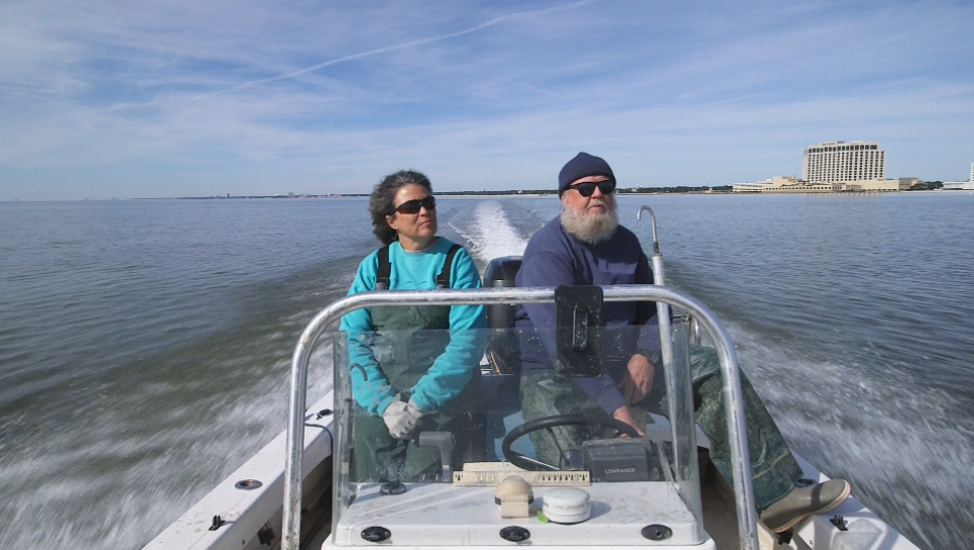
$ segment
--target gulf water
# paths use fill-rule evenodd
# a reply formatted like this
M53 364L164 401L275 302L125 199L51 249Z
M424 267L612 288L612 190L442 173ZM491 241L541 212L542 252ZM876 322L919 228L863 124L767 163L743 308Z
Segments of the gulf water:
M358 262L375 247L365 198L305 200L175 200L0 204L0 548L140 548L286 426L289 360L300 331L319 309L346 293ZM620 196L619 218L649 245L650 223L635 219L643 203L654 208L669 283L705 301L730 328L742 363L794 450L832 476L847 477L859 498L924 548L974 548L974 350L974 194L965 192L849 195L741 196L726 195ZM560 210L555 197L527 198L442 198L438 203L440 234L467 245L482 269L490 257L520 253L532 233ZM312 401L325 393L331 384L327 361L316 360L310 377Z

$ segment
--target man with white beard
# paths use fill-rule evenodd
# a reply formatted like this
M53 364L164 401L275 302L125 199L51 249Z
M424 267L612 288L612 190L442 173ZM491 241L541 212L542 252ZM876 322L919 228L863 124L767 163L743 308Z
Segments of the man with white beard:
M656 315L655 302L604 302L602 315L606 333L603 342L604 375L597 377L565 377L553 372L557 358L556 309L552 304L518 304L514 322L520 338L520 397L525 421L556 415L581 414L588 418L609 417L627 423L642 435L644 426L638 420L646 410L665 413L665 387L659 354L659 335L655 327L645 327ZM559 174L559 192L563 211L535 234L527 246L516 279L516 286L653 284L652 274L637 236L617 222L614 174L605 160L582 152L567 163ZM742 372L742 382L755 500L762 522L773 532L785 531L809 515L833 509L844 501L852 489L845 480L833 480L810 487L795 487L803 473L762 402ZM691 345L690 359L696 422L711 441L710 458L726 480L733 481L717 354L713 349ZM582 448L582 442L602 434L585 426L566 426L530 434L540 460L558 466L564 457Z

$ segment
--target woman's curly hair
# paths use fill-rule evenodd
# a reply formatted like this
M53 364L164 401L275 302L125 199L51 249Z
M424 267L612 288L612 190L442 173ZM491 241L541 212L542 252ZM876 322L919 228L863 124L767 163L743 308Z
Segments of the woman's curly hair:
M421 185L432 195L432 188L429 179L422 173L411 170L402 170L387 176L375 186L370 197L369 209L372 217L373 231L376 236L384 245L388 245L398 239L398 233L386 222L386 216L395 216L395 195L401 187L412 184Z

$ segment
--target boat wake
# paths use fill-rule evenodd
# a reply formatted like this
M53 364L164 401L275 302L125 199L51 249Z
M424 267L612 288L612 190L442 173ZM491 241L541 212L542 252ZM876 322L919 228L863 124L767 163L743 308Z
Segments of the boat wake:
M938 542L926 537L932 517L941 525L974 525L974 511L970 506L970 495L974 488L974 448L968 443L974 439L974 430L967 419L964 403L938 388L917 386L893 365L877 364L876 358L852 357L843 364L799 350L772 337L743 328L738 322L726 323L735 341L741 366L769 408L793 450L831 476L851 480L854 496L921 546L936 547Z
M460 235L466 242L466 247L482 270L490 260L497 257L522 255L528 240L511 221L507 209L514 205L504 205L501 201L480 201L469 210L460 211L449 221L449 227Z
M41 415L12 415L0 436L0 515L6 520L0 528L0 548L136 548L148 541L285 428L287 417L288 374L294 343L309 320L325 305L346 293L359 258L349 257L278 279L235 288L224 297L236 306L221 312L225 327L180 345L173 345L105 369L106 373L72 390L77 396L70 413L46 420L58 412L52 408ZM332 345L323 343L311 356L309 402L314 402L331 390ZM44 431L42 421L59 428Z

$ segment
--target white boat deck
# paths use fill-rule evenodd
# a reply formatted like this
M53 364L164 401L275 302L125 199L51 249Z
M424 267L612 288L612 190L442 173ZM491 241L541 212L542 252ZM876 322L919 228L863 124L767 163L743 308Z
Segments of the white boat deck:
M280 547L286 433L282 433L143 548L147 550L254 550ZM811 517L797 525L791 542L782 546L759 524L761 548L765 550L918 550L916 546L879 518L853 496L838 508L826 514ZM704 526L711 539L699 548L737 549L738 539L731 489L715 472L710 472L703 487ZM316 411L334 408L330 393L309 409L306 416L304 473L307 483L323 473L314 469L332 455L331 415L317 420ZM546 535L548 530L581 535L589 527L574 529L583 525L545 527L532 518L538 527L532 526L532 549L543 550L548 540L553 547L577 546ZM497 537L498 524L517 524L513 521L501 521L491 498L484 506L492 511L482 530L490 540ZM588 541L587 547L599 549L635 544L619 540L615 533L606 539L577 536L577 541ZM460 545L486 549L496 547L478 534L463 541L451 541L448 546ZM665 418L656 417L649 430L654 438L666 439L669 431ZM426 522L428 508L416 507L409 517L403 516L402 526ZM329 529L304 534L310 548L321 548ZM807 477L814 480L829 479L805 460L796 456ZM270 546L260 543L257 533L266 527L273 532L274 539ZM248 490L237 488L237 482L248 479L259 480L262 486ZM846 522L847 531L841 531L828 520L840 514ZM210 531L214 516L220 516L224 523L216 530ZM430 488L433 492L451 490L452 485L440 484ZM698 431L698 445L706 447L710 443ZM599 514L594 514L592 526L599 525ZM634 545L647 546L651 542L644 539ZM638 505L653 507L651 499ZM449 512L451 503L441 503ZM424 496L424 492L416 492L413 497ZM358 546L374 546L363 541ZM476 488L491 493L491 488ZM538 488L539 494L543 499L543 488ZM592 546L593 538L601 544ZM506 546L514 543L496 541Z
M378 524L392 532L389 544L410 547L509 544L498 535L503 528L514 525L527 528L532 546L564 547L596 542L602 545L617 546L645 545L648 541L639 533L643 527L653 524L664 524L673 531L663 548L692 548L702 550L714 547L712 541L700 540L694 518L677 492L674 482L648 482L600 483L582 487L591 497L591 518L581 523L565 525L541 521L534 513L542 507L546 492L559 487L534 487L535 500L531 507L532 513L528 518L502 518L494 498L496 487L460 487L445 483L407 483L407 491L400 495L381 495L377 483L363 489L347 511L326 547L375 546L362 540L362 529Z

